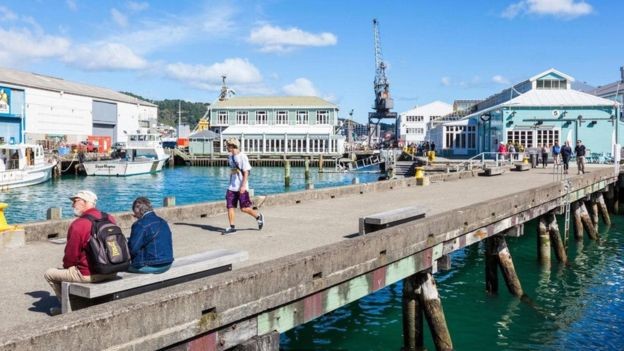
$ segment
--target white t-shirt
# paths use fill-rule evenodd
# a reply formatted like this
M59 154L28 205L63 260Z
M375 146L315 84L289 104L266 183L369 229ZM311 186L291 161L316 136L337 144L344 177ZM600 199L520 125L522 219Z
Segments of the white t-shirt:
M243 177L242 171L250 171L252 168L247 157L244 153L240 152L236 155L230 155L228 158L228 163L231 170L230 181L228 188L228 190L235 191L239 191L242 183Z

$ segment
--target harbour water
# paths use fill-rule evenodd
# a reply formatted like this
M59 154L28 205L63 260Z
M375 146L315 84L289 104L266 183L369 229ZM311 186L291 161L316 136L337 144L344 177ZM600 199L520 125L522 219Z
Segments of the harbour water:
M617 217L609 231L602 231L600 242L583 241L576 244L572 240L568 249L570 264L565 268L554 261L550 269L544 269L537 263L535 222L525 226L526 235L520 238L509 238L508 242L521 283L531 302L522 302L508 294L501 276L498 296L489 296L485 293L483 247L472 246L454 254L452 270L436 275L446 318L456 350L624 350L624 218ZM402 346L402 314L401 307L402 285L398 283L281 335L281 350L400 350ZM435 349L427 329L425 342L429 350Z
M13 189L0 193L0 202L9 203L9 208L5 211L8 223L13 224L45 220L47 207L61 207L64 219L72 216L71 202L67 198L80 189L91 189L99 196L98 207L108 212L129 211L133 200L138 196L146 196L151 199L156 208L162 206L162 199L167 196L175 196L177 205L223 200L229 178L229 167L177 167L172 169L167 168L157 174L148 174L125 177L98 177L64 176L60 179L33 186ZM305 190L304 168L291 168L291 184L289 188L284 187L284 169L277 167L256 167L251 172L250 183L256 195L265 195L291 191ZM318 173L317 169L311 169L311 180L317 188L351 184L354 175L345 173ZM377 181L378 173L358 173L357 176L362 183Z

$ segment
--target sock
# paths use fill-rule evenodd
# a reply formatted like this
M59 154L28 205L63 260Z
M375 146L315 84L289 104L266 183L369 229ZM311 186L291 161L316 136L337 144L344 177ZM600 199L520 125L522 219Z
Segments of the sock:
M230 225L230 226L233 230L235 227L235 225Z

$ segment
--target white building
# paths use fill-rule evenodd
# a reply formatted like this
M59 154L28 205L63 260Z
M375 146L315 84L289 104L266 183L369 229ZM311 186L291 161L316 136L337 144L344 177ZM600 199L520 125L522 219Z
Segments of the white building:
M5 105L0 101L0 141L9 142L24 142L33 143L39 140L64 139L70 143L86 140L88 136L110 136L113 142L127 142L126 133L135 133L139 130L146 131L151 126L156 124L158 106L109 89L66 81L60 78L9 69L0 68L0 100L7 100Z
M413 143L418 144L423 142L426 140L426 136L431 125L431 120L447 115L453 112L453 106L441 101L435 101L399 114L399 130L400 138L405 144L409 144Z

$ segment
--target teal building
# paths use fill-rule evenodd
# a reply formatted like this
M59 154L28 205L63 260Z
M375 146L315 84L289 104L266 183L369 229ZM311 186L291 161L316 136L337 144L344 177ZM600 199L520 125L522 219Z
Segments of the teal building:
M557 142L562 144L569 140L570 145L575 145L576 140L582 140L591 153L602 154L611 154L615 143L621 143L622 120L620 116L620 103L614 101L572 89L573 77L554 69L549 69L481 101L470 107L467 115L462 120L443 124L435 134L437 138L436 145L441 145L442 153L448 156L467 155L496 151L500 142L519 144L526 148L537 147L544 144L549 146Z

